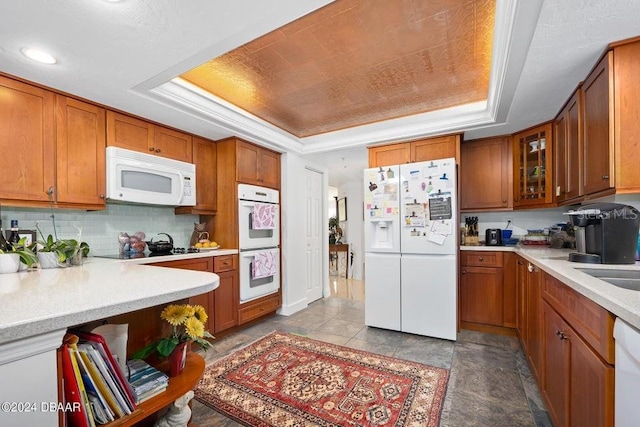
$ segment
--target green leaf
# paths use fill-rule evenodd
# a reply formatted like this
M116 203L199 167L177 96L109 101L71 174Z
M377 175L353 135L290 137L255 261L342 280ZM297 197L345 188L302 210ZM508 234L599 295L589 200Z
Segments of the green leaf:
M165 338L161 340L158 344L157 349L158 353L166 357L170 355L178 344L180 340L173 338Z
M145 359L155 351L158 344L157 341L146 346L132 355L131 359Z

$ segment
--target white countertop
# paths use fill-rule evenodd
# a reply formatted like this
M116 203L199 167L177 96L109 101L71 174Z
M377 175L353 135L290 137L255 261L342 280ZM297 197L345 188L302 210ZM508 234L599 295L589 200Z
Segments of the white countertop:
M580 271L576 269L583 268L629 270L636 270L640 276L640 263L624 265L575 263L568 261L568 254L576 251L567 249L552 249L546 246L541 247L521 245L514 246L460 246L461 251L509 251L516 252L549 274L635 327L640 329L640 291L628 290L611 284Z
M219 277L214 273L140 265L148 263L239 253L236 249L203 252L196 254L182 254L130 260L120 260L88 257L81 266L40 270L0 275L0 344L104 318L182 299L214 290L219 284Z

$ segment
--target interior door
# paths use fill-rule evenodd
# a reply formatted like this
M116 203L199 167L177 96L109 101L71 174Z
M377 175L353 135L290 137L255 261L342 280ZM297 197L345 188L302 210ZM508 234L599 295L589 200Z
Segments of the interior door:
M325 236L323 224L322 184L323 178L321 173L306 168L306 248L307 278L306 282L307 288L307 302L310 303L322 297L323 269L323 239Z

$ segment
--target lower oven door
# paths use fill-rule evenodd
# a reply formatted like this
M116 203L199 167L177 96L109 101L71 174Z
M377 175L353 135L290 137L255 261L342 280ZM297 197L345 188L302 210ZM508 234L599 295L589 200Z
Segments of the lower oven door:
M239 274L240 282L240 304L260 297L277 292L280 287L280 253L278 247L247 251L240 252L240 270Z

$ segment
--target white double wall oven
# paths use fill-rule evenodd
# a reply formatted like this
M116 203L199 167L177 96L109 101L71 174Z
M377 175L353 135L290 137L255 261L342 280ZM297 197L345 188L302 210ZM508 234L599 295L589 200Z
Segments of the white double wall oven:
M277 292L280 287L280 218L279 191L273 189L243 184L238 184L238 207L240 266L239 278L240 282L240 304Z

